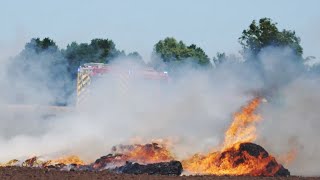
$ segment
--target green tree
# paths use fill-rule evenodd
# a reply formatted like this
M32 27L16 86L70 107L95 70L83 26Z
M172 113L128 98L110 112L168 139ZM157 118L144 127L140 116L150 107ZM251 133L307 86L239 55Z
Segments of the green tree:
M12 100L16 103L47 103L57 105L67 104L69 94L71 93L69 80L69 74L67 70L68 64L55 42L49 38L39 39L41 38L32 38L25 46L19 55L13 58L8 67L8 76L11 84L10 87L18 94L20 94L20 99ZM45 93L46 96L42 98L37 98L38 91Z
M104 39L93 39L90 45L96 55L97 61L100 62L105 62L108 60L105 58L112 58L118 55L119 52L117 51L114 43L112 40Z
M155 44L154 49L154 53L158 54L161 58L163 61L167 63L172 62L176 63L178 61L180 62L189 59L195 60L198 64L202 65L206 65L210 63L210 60L203 50L199 47L193 44L189 46L186 45L181 41L178 42L177 40L173 38L168 37L163 40L160 40L159 42Z
M142 60L143 59L141 55L137 52L131 52L133 53L129 53L127 56L130 58Z
M67 45L67 47L63 52L64 56L68 61L69 66L68 69L70 73L72 78L75 79L77 75L77 70L79 66L85 63L93 62L98 63L106 63L110 61L112 59L124 53L116 49L114 42L112 40L104 39L93 39L90 44L86 43L81 43L79 44L75 42L70 43L72 44Z
M213 63L216 67L223 63L227 58L226 54L225 53L221 53L219 52L215 55L217 56L212 58Z
M267 18L260 19L258 24L254 19L247 30L243 31L239 41L245 51L250 51L256 56L262 49L269 46L280 47L290 47L300 58L303 53L303 49L300 44L300 38L296 36L295 31L285 30L279 31L277 27L277 23L273 23L271 19Z
M51 51L53 52L58 50L58 47L55 42L51 39L47 37L42 40L39 38L32 38L30 42L26 43L25 48L26 51L32 50L36 52L36 53L40 53L44 51Z

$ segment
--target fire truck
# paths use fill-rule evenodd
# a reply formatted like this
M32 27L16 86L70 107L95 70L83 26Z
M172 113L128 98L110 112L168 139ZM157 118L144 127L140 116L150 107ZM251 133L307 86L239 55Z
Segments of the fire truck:
M114 64L112 65L101 63L86 63L78 68L77 83L77 105L81 104L88 96L91 92L90 93L90 88L94 83L96 79L100 79L108 76L112 76L112 79L116 81L117 91L124 93L128 91L129 81L132 79L141 79L154 81L159 82L168 82L169 77L167 72L160 72L150 67L142 66L135 66L134 64L118 65Z

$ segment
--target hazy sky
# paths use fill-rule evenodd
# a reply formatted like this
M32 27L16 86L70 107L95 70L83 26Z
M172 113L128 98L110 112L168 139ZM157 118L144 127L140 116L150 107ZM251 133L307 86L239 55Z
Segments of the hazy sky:
M279 24L280 29L296 30L297 35L301 37L305 56L313 55L320 58L320 0L314 0L241 0L222 0L218 1L212 0L125 0L116 0L112 1L104 0L56 0L52 1L38 0L0 0L0 20L1 24L0 35L0 48L12 54L16 53L22 49L25 43L33 37L49 37L55 40L60 48L65 48L67 44L73 41L82 42L88 42L94 38L108 38L114 41L118 49L128 52L137 51L145 58L149 58L155 43L168 36L172 36L189 44L194 43L204 49L211 58L218 52L237 53L240 48L238 38L243 30L248 27L252 20L264 17L269 17Z

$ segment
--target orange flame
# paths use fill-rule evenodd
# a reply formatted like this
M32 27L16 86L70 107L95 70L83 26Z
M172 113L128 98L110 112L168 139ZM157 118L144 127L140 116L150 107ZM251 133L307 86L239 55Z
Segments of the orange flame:
M19 160L15 159L13 159L5 163L0 163L0 167L4 167L17 166L19 162Z
M233 122L232 123L229 128L225 133L225 139L223 145L223 149L229 148L230 147L237 143L242 142L251 142L255 140L257 136L256 134L256 130L255 123L261 120L261 116L257 114L255 114L255 111L261 102L261 98L254 98L247 106L243 107L241 111L236 113L235 113Z
M164 162L169 161L174 159L172 155L168 149L166 147L160 146L157 144L153 143L153 144L140 145L136 145L133 149L133 150L127 153L126 156L128 156L128 160L129 160L145 164L149 163L153 163Z
M34 156L26 160L22 163L22 166L29 167L41 167L43 165L44 161L40 160L37 156Z
M81 160L78 156L72 155L73 156L69 156L60 158L53 160L44 160L36 156L34 156L24 161L21 165L27 167L44 167L60 165L67 165L72 164L81 165L85 165L85 162ZM7 166L18 165L16 164L20 161L16 160L12 160L4 164L3 165L3 166Z
M112 154L107 155L97 159L93 165L93 168L97 169L109 167L115 167L125 165L126 161L130 161L135 162L141 164L149 164L163 162L167 162L173 160L174 160L174 158L171 153L164 145L160 145L156 143L151 143L153 144L138 145L140 144L130 145L122 145L114 146L112 149Z
M225 139L221 151L210 153L206 155L195 154L192 158L182 161L183 167L186 170L192 173L203 174L226 175L249 175L256 176L260 175L267 176L273 176L282 166L277 163L274 157L268 155L268 153L260 146L249 143L255 140L257 136L256 131L255 123L261 120L261 116L255 113L256 110L261 102L261 98L254 98L248 105L242 108L240 112L235 113L233 122L225 133ZM247 147L250 148L243 149Z
M240 146L244 147L249 145L252 146L255 144L247 143L241 143L243 144L238 144L221 152L213 152L207 155L200 155L198 154L189 159L182 162L184 169L192 173L201 174L227 175L239 175L262 176L274 176L279 170L282 166L277 163L274 157L268 155L265 150L260 150L257 155L252 155L252 151L240 149ZM252 148L261 147L256 145Z
M49 164L51 165L58 164L63 164L67 165L70 164L83 165L86 163L77 156L73 155L70 156L68 156L60 158L53 160L51 160Z

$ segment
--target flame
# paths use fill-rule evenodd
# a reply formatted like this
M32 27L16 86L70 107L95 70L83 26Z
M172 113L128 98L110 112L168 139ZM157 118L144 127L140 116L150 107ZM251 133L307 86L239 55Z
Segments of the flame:
M84 165L85 165L85 162L79 158L79 157L75 155L71 155L71 156L62 157L54 160L50 160L48 164L47 162L48 165L63 164L67 165L69 164Z
M128 157L128 160L144 164L150 163L154 163L163 162L169 161L174 159L171 153L167 148L156 143L151 143L153 144L139 145L135 145L135 147L125 155Z
M146 144L142 145L138 144L132 145L122 145L114 146L112 149L112 154L109 154L98 159L97 159L93 165L93 168L97 169L108 168L118 167L123 165L128 161L135 162L141 164L149 164L163 162L167 162L173 160L174 160L174 158L170 151L163 145L160 145L156 143L152 143L150 144Z
M250 148L255 148L254 146L260 147L260 146L250 143L240 143L223 151L213 152L206 155L202 155L196 154L191 158L187 160L182 161L183 167L186 170L192 173L198 174L202 174L227 175L239 175L262 176L273 176L279 171L282 166L277 163L274 157L268 155L266 151L262 150L258 151L257 155L253 155L250 150L244 150L243 147L248 146L253 146Z
M5 167L14 166L18 165L19 161L20 160L14 159L11 160L5 163L0 163L0 167Z
M261 116L257 114L255 114L255 111L258 107L261 102L261 98L257 97L250 101L248 105L242 108L243 109L239 112L235 113L233 122L232 123L229 128L225 133L225 138L223 146L223 150L230 147L237 143L242 142L251 142L255 140L257 136L256 134L256 130L255 123L261 120Z
M60 158L53 160L45 160L39 157L35 156L33 156L29 158L24 161L20 164L19 160L15 159L9 161L5 163L0 163L0 167L18 166L19 165L26 167L44 167L60 165L67 165L72 164L81 165L85 165L85 162L81 160L78 156L72 155L70 156L68 156Z
M267 176L273 176L282 166L277 163L274 157L268 155L268 153L261 147L257 145L251 145L247 142L253 142L257 138L255 123L261 120L261 116L255 113L262 99L258 97L249 102L247 106L243 107L239 112L235 113L233 121L228 129L225 133L225 138L222 147L220 151L210 153L206 155L197 154L189 159L182 161L183 167L186 170L192 173L203 174L226 175L249 175L256 176L260 175ZM253 149L252 150L248 149L242 150L247 146Z
M39 157L35 156L32 157L26 160L22 163L22 166L27 167L42 167L43 163L45 163L44 161L39 159Z

